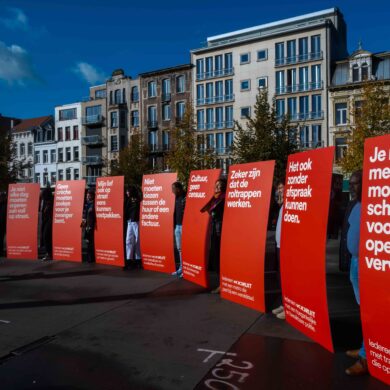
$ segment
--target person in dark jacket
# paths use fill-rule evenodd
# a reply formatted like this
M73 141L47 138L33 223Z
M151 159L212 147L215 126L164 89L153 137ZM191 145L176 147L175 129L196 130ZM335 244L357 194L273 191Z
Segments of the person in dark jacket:
M4 250L4 240L6 233L7 210L7 193L5 192L1 192L0 195L0 257L4 256L5 255Z
M43 189L41 196L42 201L41 205L42 205L41 211L42 219L42 239L43 245L45 249L45 255L42 261L48 261L52 260L52 233L53 211L53 196L50 187L46 187L48 188Z
M175 243L178 255L179 261L179 268L171 274L180 278L184 277L183 276L182 265L182 225L186 199L186 195L182 183L177 181L172 184L172 191L175 196L174 221L174 227Z
M140 268L141 264L141 257L139 233L140 208L141 198L140 194L137 188L133 184L127 188L126 195L125 211L126 229L126 257L124 270L134 266Z
M227 183L225 179L218 179L215 184L215 192L213 196L201 210L201 212L208 212L211 218L208 261L210 270L215 271L219 276L220 266L220 248L222 227L224 210L225 198ZM211 292L215 293L220 293L220 287L218 287Z
M96 224L96 216L94 200L95 200L95 193L93 189L88 190L85 204L83 214L83 220L81 226L84 230L84 237L87 242L87 263L95 263L94 239Z

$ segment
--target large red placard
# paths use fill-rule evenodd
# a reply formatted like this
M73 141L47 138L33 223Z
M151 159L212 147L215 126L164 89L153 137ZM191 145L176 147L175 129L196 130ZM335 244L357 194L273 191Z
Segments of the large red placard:
M184 278L192 282L200 285L206 288L208 287L207 268L207 254L208 244L207 239L210 219L208 213L201 213L200 210L214 194L215 182L219 179L221 172L220 168L219 169L206 170L192 171L189 178L185 211L183 221L182 250L183 268L183 274Z
M10 184L8 190L7 221L6 231L7 251L7 258L14 259L31 259L36 260L38 257L38 216L40 189L39 184Z
M141 204L140 229L140 238L143 267L148 270L171 273L176 270L174 254L174 223L173 219L175 202L175 197L172 191L172 185L177 179L177 173L164 173L160 174L144 175L142 187L143 195L143 200Z
M267 229L269 210L274 168L274 161L264 161L230 166L229 172L222 230L221 251L221 297L263 312L265 311L264 284L264 263Z
M53 216L53 259L58 260L65 260L77 262L82 262L82 235L80 226L82 221L83 208L84 204L85 184L85 180L76 180L72 181L60 181L56 183Z
M369 370L372 375L390 385L390 276L390 180L390 135L367 139L365 143L363 177L359 262L359 269L361 312L364 340Z
M283 208L283 218L281 230L281 270L283 298L286 316L286 320L292 325L333 353L333 347L327 301L326 276L326 248L327 230L332 174L332 167L334 152L334 147L328 147L300 153L289 156L287 168Z
M115 177L101 177L97 179L96 184L95 206L96 214L95 247L95 255L96 263L120 266L124 265L123 223L124 201L124 176L117 176Z

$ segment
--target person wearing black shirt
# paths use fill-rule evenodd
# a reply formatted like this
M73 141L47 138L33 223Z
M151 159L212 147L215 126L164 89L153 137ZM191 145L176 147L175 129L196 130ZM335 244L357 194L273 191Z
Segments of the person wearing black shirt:
M42 237L43 243L45 250L45 255L42 261L48 261L52 260L52 233L53 211L53 196L50 187L46 187L42 192Z
M132 265L132 261L135 266L140 267L141 263L141 255L140 248L139 231L140 209L141 197L138 190L135 186L129 186L126 192L127 197L125 207L125 220L127 221L126 240L126 254L125 269L127 269Z
M83 214L83 220L81 226L84 230L84 237L87 242L87 263L95 263L95 256L94 239L96 224L96 217L94 201L95 197L95 193L92 189L88 190L85 204Z
M6 232L7 211L7 193L5 192L1 192L0 195L0 256L1 258L4 254L4 239Z
M185 192L183 186L180 182L176 182L172 184L172 191L175 196L174 222L174 228L175 240L176 248L178 252L180 264L178 269L171 275L178 276L179 278L183 277L182 266L182 225L184 213L186 199Z

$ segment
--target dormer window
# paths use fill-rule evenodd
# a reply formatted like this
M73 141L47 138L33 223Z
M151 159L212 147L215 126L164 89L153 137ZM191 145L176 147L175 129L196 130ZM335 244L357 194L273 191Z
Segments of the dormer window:
M356 82L360 81L359 78L359 66L356 64L354 64L352 68L352 81L354 82Z
M368 79L369 78L368 71L368 65L366 62L362 64L361 69L361 77L362 81L364 81Z

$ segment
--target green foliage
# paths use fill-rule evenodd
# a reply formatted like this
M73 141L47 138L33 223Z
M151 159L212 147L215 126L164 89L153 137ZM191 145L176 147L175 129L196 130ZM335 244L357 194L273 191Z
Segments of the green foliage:
M363 168L364 144L366 138L389 134L390 132L390 90L385 88L383 84L368 82L364 85L362 97L363 103L361 109L357 112L353 113L355 120L354 124L349 126L350 133L347 142L348 147L341 161L341 165L344 173L350 173Z
M297 151L298 147L298 137L296 127L291 126L290 122L287 116L283 117L280 121L276 116L275 99L272 100L272 104L269 103L267 89L260 89L256 99L253 117L248 117L245 128L235 121L235 138L233 148L233 158L236 163L241 163L270 160L275 160L275 177L279 179L284 178L287 162L288 155Z
M12 142L11 136L8 132L0 131L0 190L4 191L8 189L8 184L15 183L17 179L19 171L23 168L20 163L16 162L16 152L15 147Z

